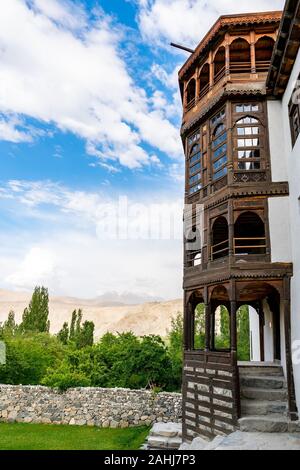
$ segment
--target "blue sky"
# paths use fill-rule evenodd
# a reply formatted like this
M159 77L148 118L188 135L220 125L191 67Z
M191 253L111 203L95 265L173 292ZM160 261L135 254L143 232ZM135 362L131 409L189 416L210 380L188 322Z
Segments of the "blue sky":
M194 47L220 14L280 9L284 5L282 0L241 1L167 0L10 0L1 6L0 37L0 288L30 290L37 284L46 284L52 294L92 297L109 292L134 292L145 297L173 298L181 296L182 250L180 231L162 240L152 239L143 235L124 240L98 236L105 204L117 208L121 196L128 196L130 209L144 227L156 223L149 215L151 206L161 201L167 211L162 214L165 221L170 212L180 221L182 212L184 161L180 139L181 105L177 83L177 71L188 56L169 47L170 40Z

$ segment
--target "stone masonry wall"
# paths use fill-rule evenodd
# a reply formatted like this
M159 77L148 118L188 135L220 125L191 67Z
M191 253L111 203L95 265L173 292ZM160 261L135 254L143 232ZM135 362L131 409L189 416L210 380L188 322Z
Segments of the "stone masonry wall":
M158 422L180 422L182 413L182 401L181 394L171 393L163 393L155 394L151 391L139 390L91 388L81 388L71 389L63 393L46 387L34 386L20 386L0 385L0 421L33 423L83 425L117 428L125 428L130 426L149 425Z

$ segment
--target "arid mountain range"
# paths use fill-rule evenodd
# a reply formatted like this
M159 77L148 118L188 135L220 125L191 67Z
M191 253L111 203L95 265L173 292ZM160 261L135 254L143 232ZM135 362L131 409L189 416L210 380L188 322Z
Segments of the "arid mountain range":
M51 333L57 333L60 329L65 321L70 322L72 311L79 308L83 310L83 320L89 320L95 322L95 337L98 338L108 331L115 332L133 331L137 335L158 334L165 337L170 327L172 318L174 318L178 312L182 312L183 307L182 300L158 301L126 305L117 300L116 302L110 301L108 297L104 299L102 298L87 300L65 297L50 297L50 315ZM31 293L9 291L0 289L0 322L6 321L9 310L15 311L17 322L20 322L24 309L28 304L31 297Z

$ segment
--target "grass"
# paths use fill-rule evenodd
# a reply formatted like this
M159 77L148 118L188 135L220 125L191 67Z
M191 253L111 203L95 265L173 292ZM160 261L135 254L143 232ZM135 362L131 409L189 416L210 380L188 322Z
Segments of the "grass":
M149 432L149 428L145 427L138 427L123 429L108 429L83 426L66 426L31 424L18 423L14 424L0 423L0 450L135 450L139 449L145 440Z

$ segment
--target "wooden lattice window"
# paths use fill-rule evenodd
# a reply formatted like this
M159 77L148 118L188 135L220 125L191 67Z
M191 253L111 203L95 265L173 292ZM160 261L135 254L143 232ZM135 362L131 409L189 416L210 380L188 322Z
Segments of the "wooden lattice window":
M260 120L255 117L249 116L245 116L236 122L235 146L237 154L237 169L246 171L251 170L261 170L261 150L263 146L263 138ZM251 105L240 105L247 109L253 109Z
M212 137L211 145L212 153L212 177L214 181L221 178L227 174L227 140L226 117L226 113L224 109L221 111L211 119Z
M200 142L200 133L201 132L197 131L188 138L188 177L189 195L192 195L201 190L202 186L202 154Z

